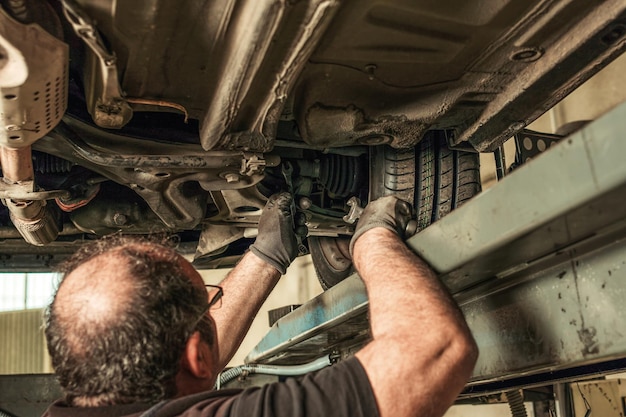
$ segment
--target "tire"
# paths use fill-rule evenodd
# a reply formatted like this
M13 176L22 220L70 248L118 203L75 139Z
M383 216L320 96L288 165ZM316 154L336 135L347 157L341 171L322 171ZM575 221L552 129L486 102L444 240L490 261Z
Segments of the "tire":
M371 186L370 200L389 195L394 195L412 204L415 209L418 231L423 229L462 205L481 191L479 154L448 149L445 132L435 132L421 141L415 149L396 149L385 147L376 149L373 159L373 176L370 180L372 184L381 184L374 179L377 172L383 172L382 187Z
M350 237L309 237L308 240L309 249L314 267L319 281L323 289L326 290L340 282L354 272L349 250Z
M418 231L427 227L462 205L481 191L479 154L448 149L445 131L433 131L414 148L408 149L395 149L387 146L372 148L370 179L370 202L382 196L392 195L411 203L415 209ZM350 238L309 237L309 247L317 276L323 288L328 289L344 279L354 272L348 248ZM347 261L338 259L347 257Z

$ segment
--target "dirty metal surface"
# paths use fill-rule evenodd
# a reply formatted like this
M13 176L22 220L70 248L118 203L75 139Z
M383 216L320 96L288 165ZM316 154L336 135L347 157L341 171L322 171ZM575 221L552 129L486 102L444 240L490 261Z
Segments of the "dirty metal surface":
M626 146L618 131L626 119L626 105L623 105L513 173L493 188L409 240L408 244L434 266L461 306L481 351L471 384L478 385L531 375L546 374L549 379L551 372L626 358L626 332L621 332L626 316L626 307L622 302L626 293L626 165L621 162ZM334 350L343 353L355 351L368 340L367 294L358 276L354 275L280 320L246 359L251 362L295 363L315 358ZM329 338L337 339L341 334L341 343L328 343Z
M20 417L40 416L52 402L61 397L61 393L60 388L53 374L48 375L43 374L39 375L0 375L0 410L11 414Z
M626 320L626 306L622 303L626 296L626 228L623 224L613 231L579 245L575 248L546 259L504 279L494 279L456 296L480 349L480 355L469 387L537 374L545 374L544 378L563 377L556 371L626 358L626 334L623 330L623 324ZM299 316L282 318L246 360L253 362L280 363L302 363L330 352L352 353L366 343L369 337L368 331L366 293L358 276L354 275L342 283L341 292L351 290L351 300L327 296L330 290L314 300L318 312L307 316L307 303L298 310ZM597 371L591 367L577 371L576 376ZM324 306L334 301L333 311L326 311ZM358 305L350 304L359 299Z
M325 352L344 349L368 338L367 306L368 302L365 286L358 276L353 275L277 321L266 336L253 350L246 358L247 364L256 362L289 364L306 362L320 356Z
M526 374L550 371L626 357L626 335L623 324L626 319L626 307L623 302L626 292L626 241L622 230L621 238L613 243L579 257L574 250L558 257L560 262L546 269L538 266L509 279L499 280L475 291L471 296L466 295L459 300L471 330L479 345L480 355L474 371L473 382L487 382Z

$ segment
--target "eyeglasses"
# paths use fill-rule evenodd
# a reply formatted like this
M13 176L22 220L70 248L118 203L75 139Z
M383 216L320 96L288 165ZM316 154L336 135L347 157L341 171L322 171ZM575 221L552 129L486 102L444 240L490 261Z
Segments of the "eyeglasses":
M222 302L223 288L219 286L205 284L205 286L209 295L209 300L207 305L198 319L193 328L199 332L206 342L213 346L214 340L214 330L206 313L211 310L220 309Z
M220 286L205 284L205 286L210 296L207 309L219 309L222 304L223 288Z

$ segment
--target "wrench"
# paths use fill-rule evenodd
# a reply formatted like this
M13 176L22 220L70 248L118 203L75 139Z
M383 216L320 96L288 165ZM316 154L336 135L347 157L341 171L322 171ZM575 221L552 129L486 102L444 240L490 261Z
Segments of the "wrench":
M343 217L344 221L349 224L355 224L358 220L362 214L364 207L361 206L361 202L359 198L353 196L347 201L347 205L350 206L349 213ZM407 222L404 233L404 237L408 238L414 235L417 231L418 224L416 220L412 219Z
M281 170L283 176L286 182L287 187L287 191L292 195L292 200L290 206L290 210L292 217L292 227L294 231L296 237L298 248L298 255L303 255L308 253L306 246L302 242L302 236L296 233L296 217L297 211L295 201L295 191L293 185L292 177L293 171L293 167L289 161L285 161L282 165Z

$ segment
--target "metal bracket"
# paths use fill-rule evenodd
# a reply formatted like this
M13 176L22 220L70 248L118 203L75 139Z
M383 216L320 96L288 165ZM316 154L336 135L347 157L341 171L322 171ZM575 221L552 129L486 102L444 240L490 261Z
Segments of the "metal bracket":
M259 174L263 172L267 164L266 160L264 159L262 154L250 153L244 153L241 166L240 173L246 176L251 176L258 173Z
M359 198L353 196L347 201L347 205L350 207L349 213L342 217L344 221L349 224L355 224L361 215L363 211L363 207L361 207L361 202Z
M558 143L564 136L543 133L527 130L522 130L522 131L514 135L515 144L516 146L515 161L511 169L512 170L528 162L545 151Z
M84 14L73 0L63 0L63 11L68 21L72 26L77 36L83 40L93 55L87 66L86 83L90 91L86 92L89 111L97 125L104 128L119 129L128 123L132 117L132 109L124 98L120 88L118 73L116 65L117 60L115 56L107 51L95 27L91 22L88 16Z

